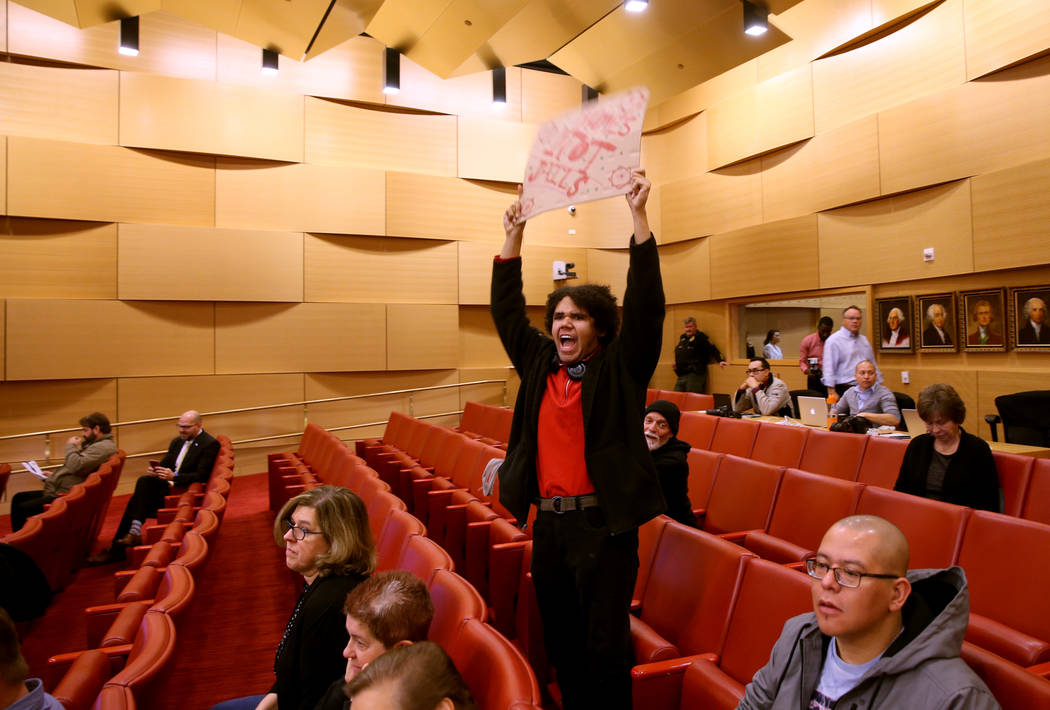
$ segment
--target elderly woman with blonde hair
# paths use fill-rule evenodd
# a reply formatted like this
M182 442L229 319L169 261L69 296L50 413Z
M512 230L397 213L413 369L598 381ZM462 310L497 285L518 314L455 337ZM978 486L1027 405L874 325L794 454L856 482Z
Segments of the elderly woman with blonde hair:
M342 610L348 594L375 570L376 556L365 505L353 491L333 486L319 486L290 499L277 515L274 525L274 538L278 545L285 548L285 566L304 577L304 586L276 650L274 670L277 679L267 694L229 700L214 706L213 710L311 710L333 681L343 676L345 668L341 653L349 641Z

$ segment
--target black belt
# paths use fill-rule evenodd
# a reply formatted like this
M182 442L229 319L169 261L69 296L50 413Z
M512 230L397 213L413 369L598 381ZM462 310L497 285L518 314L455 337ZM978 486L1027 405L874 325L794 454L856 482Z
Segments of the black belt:
M563 497L557 496L550 498L536 498L535 502L540 512L553 512L559 514L575 510L581 510L587 508L599 506L599 500L597 494L588 494L584 495Z

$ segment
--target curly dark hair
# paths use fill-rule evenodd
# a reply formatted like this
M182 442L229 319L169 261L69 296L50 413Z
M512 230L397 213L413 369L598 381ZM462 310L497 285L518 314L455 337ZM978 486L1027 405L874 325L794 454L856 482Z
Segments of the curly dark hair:
M552 333L553 317L555 309L562 299L568 297L581 309L593 318L596 332L600 334L599 341L602 346L608 345L615 337L618 331L620 321L616 298L606 284L585 284L584 285L566 286L559 288L549 294L546 304L545 326L548 333Z

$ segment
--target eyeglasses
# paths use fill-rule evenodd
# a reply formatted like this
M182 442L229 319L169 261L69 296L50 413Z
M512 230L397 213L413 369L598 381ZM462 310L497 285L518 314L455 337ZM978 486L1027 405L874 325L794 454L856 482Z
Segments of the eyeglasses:
M757 369L748 369L746 370L747 374L754 375L766 371L767 368L759 368Z
M843 587L852 588L859 587L864 576L883 579L897 579L899 575L867 573L840 567L833 567L815 558L809 558L805 560L806 571L813 579L823 580L830 569L837 583Z
M297 541L302 541L309 535L324 534L319 531L311 531L297 526L290 520L285 520L284 523L287 528L292 532L293 538Z

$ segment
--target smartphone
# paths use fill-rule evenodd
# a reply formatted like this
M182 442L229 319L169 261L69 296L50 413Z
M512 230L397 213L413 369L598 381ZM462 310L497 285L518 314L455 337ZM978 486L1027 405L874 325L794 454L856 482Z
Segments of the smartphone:
M151 468L158 468L160 465L160 461L158 460L149 460L149 464Z

